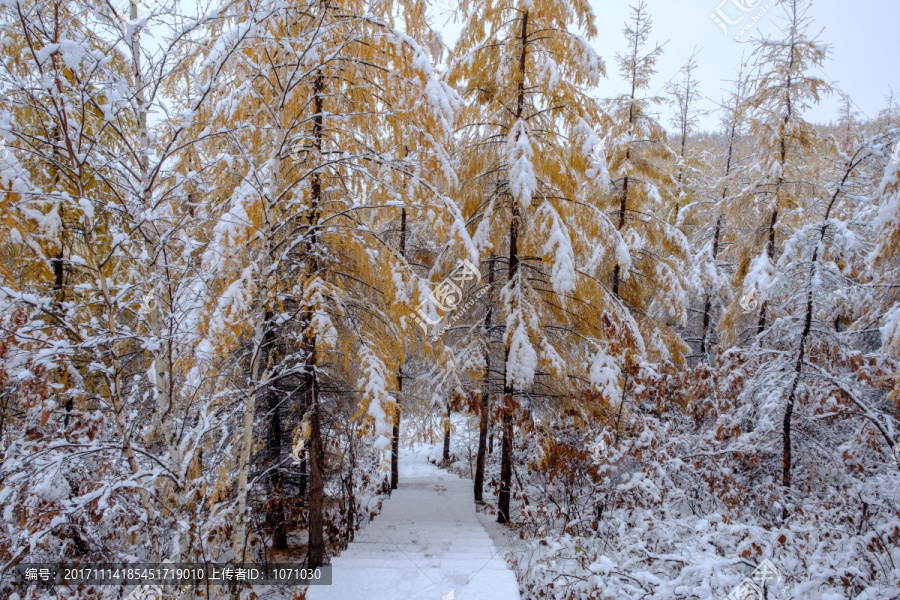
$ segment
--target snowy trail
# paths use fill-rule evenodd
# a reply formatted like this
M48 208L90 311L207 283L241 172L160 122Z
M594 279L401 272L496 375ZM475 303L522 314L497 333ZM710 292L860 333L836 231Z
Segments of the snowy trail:
M472 483L441 470L426 461L426 448L401 453L399 487L384 504L382 512L362 528L348 548L333 561L332 586L309 586L308 600L430 600L520 600L518 585L514 574L476 517Z

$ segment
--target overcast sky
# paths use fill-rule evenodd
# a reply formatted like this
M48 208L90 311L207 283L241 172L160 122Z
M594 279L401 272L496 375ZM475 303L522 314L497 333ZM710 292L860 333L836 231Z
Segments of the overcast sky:
M650 91L656 93L675 75L696 47L699 51L697 60L701 91L712 102L721 98L721 91L735 75L743 53L751 53L749 41L761 34L775 36L784 25L780 18L785 12L779 3L767 8L773 0L723 0L674 0L647 0L654 27L651 40L667 43ZM874 117L885 105L891 86L900 98L900 43L900 0L814 0L808 14L814 20L809 32L821 33L820 40L831 45L832 54L819 76L851 96L861 116ZM630 14L628 1L591 0L597 19L598 36L593 40L594 47L607 63L608 76L598 89L598 96L608 97L627 90L616 69L615 53L624 49L623 27ZM836 94L804 115L810 121L829 122L836 118L838 101ZM451 21L445 27L449 14L436 12L434 22L448 44L455 43L459 26ZM718 10L720 17L738 23L730 26L727 35L711 16ZM702 123L707 129L716 125L712 118Z

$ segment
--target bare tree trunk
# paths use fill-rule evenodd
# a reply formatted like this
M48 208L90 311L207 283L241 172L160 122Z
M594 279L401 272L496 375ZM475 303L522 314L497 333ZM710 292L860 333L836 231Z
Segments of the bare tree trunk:
M627 208L627 197L629 182L627 175L624 179L623 190L621 197L620 204L619 218L617 226L617 230L619 231L623 228L625 221L625 215ZM612 288L613 294L617 296L619 295L620 280L620 266L617 261L614 267L613 274L613 284ZM630 147L626 154L630 156Z
M813 311L813 286L819 253L825 236L831 211L848 178L859 163L851 159L849 162L841 183L835 191L827 209L820 230L820 237L811 260L804 326L801 336L794 370L795 374L787 401L783 423L783 449L782 484L785 488L789 488L791 484L792 452L791 443L791 434L792 416L797 395L797 391L801 379L806 346L811 330ZM787 518L786 509L783 513L783 518Z
M722 203L727 196L729 188L727 179L730 174L733 158L735 141L737 135L738 125L737 116L734 115L731 125L728 150L724 176L725 176L725 183L720 201ZM704 360L708 362L708 343L711 321L712 295L708 294L705 301L703 327L701 341L701 354ZM720 209L715 228L712 251L713 268L715 269L719 249L721 229L723 217Z
M393 424L392 433L391 475L390 489L394 490L398 488L399 478L399 445L400 413L400 400L399 396L402 391L402 368L399 368L397 378L398 393L396 413Z
M510 342L507 342L504 355L504 389L502 430L500 492L498 502L498 523L505 523L509 522L509 513L512 470L512 416L514 388L509 384L507 376L510 350ZM519 259L517 246L520 215L518 201L514 198L509 233L509 251L508 280L512 282L518 274ZM523 15L521 31L520 78L518 90L516 118L521 119L524 106L524 98L528 36L527 28L529 14L527 10Z
M58 208L60 224L59 233L59 250L52 260L54 279L53 289L55 293L55 302L59 305L65 301L66 295L65 285L67 266L65 260L65 250L67 243L67 231L65 203L60 203ZM54 142L52 154L58 164L62 163L61 153L57 150L62 141L58 125L54 126L52 131ZM60 179L59 168L54 166L52 169L54 185L59 185Z
M490 352L491 348L490 333L492 318L492 306L488 297L488 305L485 318L485 335L486 339L485 360L485 370L482 385L479 427L479 437L476 461L476 468L474 478L474 498L476 502L483 502L483 491L486 447L490 418ZM494 279L493 256L489 262L488 283L488 289L492 287Z
M396 412L392 432L391 478L391 482L390 486L392 490L397 489L399 480L399 434L401 413L400 402L400 396L402 392L402 367L399 367L397 377L398 393L396 401ZM405 259L407 221L406 209L404 206L401 211L400 255Z
M768 239L766 248L766 252L770 262L774 261L775 247L775 227L777 222L778 212L778 206L773 211L769 226ZM762 334L765 328L767 317L767 301L763 301L760 306L757 333Z
M264 330L267 325L264 320L260 317L254 336L254 347L251 362L251 374L246 397L241 445L238 463L238 476L237 495L238 505L235 521L234 537L232 543L233 560L237 562L243 562L248 540L247 513L247 494L248 476L256 402L261 361L261 349Z
M619 217L617 225L617 231L621 231L624 226L627 207L627 199L629 184L629 177L626 175L623 182L623 189L620 201L620 206ZM634 112L634 105L637 82L636 77L636 69L633 69L631 74L632 78L629 111L629 119L630 133L633 134ZM614 296L619 296L620 278L620 265L616 262L613 272L613 284L612 288ZM632 58L634 66L637 64L638 38L635 36L635 41ZM626 161L630 161L631 155L631 146L629 142L626 152Z
M767 247L766 252L770 263L774 261L775 251L775 228L777 223L778 213L781 204L780 200L784 178L787 153L787 134L786 129L790 122L793 110L790 92L792 84L790 74L792 70L795 58L796 46L794 42L794 33L792 33L792 40L790 48L790 60L785 88L786 89L785 100L786 113L783 119L780 134L780 158L779 162L780 172L775 189L775 204L769 226ZM767 318L767 301L762 301L760 308L757 334L763 334ZM792 24L796 27L796 13Z
M324 519L324 449L321 436L321 425L318 407L318 392L317 379L315 373L315 353L308 364L311 368L308 376L310 402L309 421L310 426L309 457L310 474L309 479L309 528L307 562L307 568L316 568L325 564Z
M490 407L488 385L488 374L490 366L490 358L486 355L486 368L481 395L481 405L479 411L479 437L476 461L476 468L474 478L474 498L476 502L483 502L483 492L485 461L485 455L487 438Z
M509 523L511 492L512 462L512 443L513 429L512 422L511 407L505 402L503 407L502 428L501 457L501 477L500 490L498 502L498 523ZM505 397L510 400L511 396L508 395Z
M704 306L703 321L700 352L703 359L708 362L708 342L711 320L712 298L712 294L707 294ZM713 268L715 268L715 262L717 258L722 220L721 213L717 219L714 234L712 252Z
M355 534L355 513L356 507L354 491L353 474L355 466L355 449L354 445L353 434L348 435L348 473L345 479L345 486L347 494L346 524L347 522L346 540L349 544L353 539Z
M451 424L450 417L451 419L451 410L448 402L446 413L446 419L444 425L444 433L442 459L446 463L448 463L450 459L450 446Z
M282 496L282 484L283 476L281 466L283 433L281 419L280 400L276 391L268 386L264 393L267 399L269 418L269 428L267 440L268 459L267 464L270 474L270 484L268 504L266 519L272 530L272 545L275 550L287 550L287 541L285 525L285 514ZM267 362L272 363L275 342L274 327L268 327L264 336L264 349ZM270 324L275 316L270 309L266 316L266 321Z
M307 560L307 568L315 568L325 564L324 519L324 450L321 437L321 426L318 401L318 385L316 369L317 358L316 353L317 340L314 331L308 330L304 337L306 349L306 373L310 430L309 451L309 536ZM311 195L312 205L310 209L307 252L309 263L309 277L315 277L317 270L317 261L315 257L316 229L318 222L318 209L322 193L320 173L314 173L311 184ZM323 114L324 76L319 72L314 79L314 103L313 135L318 157L321 157L323 130ZM313 307L307 307L307 311L311 313Z
M862 160L857 153L848 163L846 171L840 184L836 189L826 211L820 230L820 237L811 260L804 325L799 344L798 352L794 370L795 374L787 400L783 422L782 440L783 444L782 486L789 489L791 485L792 453L791 438L792 417L802 374L806 348L812 325L814 292L813 285L816 275L817 263L825 236L831 212L849 177ZM883 429L873 422L893 449L893 443L890 436L886 435ZM787 519L788 515L786 507L782 512L782 518Z
M505 523L509 522L509 514L512 468L512 417L514 388L508 383L507 374L510 348L507 343L504 359L504 389L502 427L500 490L498 504L498 523ZM509 232L510 246L509 279L513 280L517 275L519 259L517 251L517 243L519 220L518 205L513 209L513 216Z
M260 268L259 314L254 332L250 368L250 378L246 398L241 447L238 463L237 508L235 531L232 543L233 561L244 562L249 538L247 502L248 498L248 475L253 438L253 430L258 395L265 392L260 389L260 381L267 379L269 372L266 345L267 335L272 324L267 318L269 312L265 307L270 297L271 255L269 229L273 224L272 207L268 198L264 198L264 225L265 229L259 254ZM283 139L278 142L278 148L283 144Z

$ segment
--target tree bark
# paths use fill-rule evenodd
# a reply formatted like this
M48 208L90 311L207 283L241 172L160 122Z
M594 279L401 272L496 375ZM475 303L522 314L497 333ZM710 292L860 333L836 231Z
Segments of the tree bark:
M836 189L828 206L820 230L819 241L815 249L811 260L804 325L799 344L798 353L794 369L795 375L787 401L783 423L783 448L782 485L786 488L790 488L791 484L792 455L791 438L792 417L802 373L806 349L811 330L814 304L813 303L814 296L813 283L815 279L818 257L824 242L831 211L835 204L848 179L858 164L855 159L858 154L848 162L847 169L840 184ZM782 519L789 517L785 507L782 512ZM885 436L890 445L890 437Z
M775 247L775 227L777 222L778 212L777 205L773 212L770 220L766 250L767 255L770 262L774 261ZM767 301L762 301L760 308L757 333L762 334L765 328L767 317Z
M400 412L400 400L399 396L402 391L402 368L399 368L397 376L397 382L398 392L396 412L392 430L391 476L390 487L391 490L397 490L399 481L399 438Z
M510 413L510 407L504 403L503 411L502 424L501 461L501 477L500 492L498 502L498 523L509 523L511 491L512 463L512 437L513 433L512 420L512 416Z
M397 489L399 480L399 434L401 413L400 400L400 396L402 392L402 367L398 368L397 379L398 393L396 401L396 412L392 430L391 480L390 484L391 490ZM404 206L401 211L400 255L405 259L407 220L406 209Z
M502 429L500 487L498 503L498 523L509 523L510 494L512 470L512 415L514 387L509 384L507 375L510 349L509 343L507 343L504 358L504 387ZM509 277L511 281L516 277L518 268L519 259L517 251L517 243L519 219L519 212L516 204L513 213L513 218L510 226L509 239L510 248Z
M712 295L707 293L704 306L703 324L700 353L704 360L708 361L708 340L711 321ZM717 259L722 219L721 213L717 219L714 234L712 252L713 268Z
M621 196L620 205L619 218L617 226L617 231L621 231L625 222L625 215L627 208L627 198L629 179L626 175L623 184L623 191ZM613 272L613 282L612 291L615 296L619 296L620 280L620 265L616 262ZM626 154L630 156L630 148Z
M267 516L267 521L272 530L272 545L275 550L287 550L287 543L284 506L282 496L282 484L283 476L280 464L282 456L282 446L283 434L280 409L280 400L276 391L270 385L263 391L266 397L269 416L269 428L267 440L268 467L270 474L270 484ZM275 340L274 328L270 326L265 332L263 345L267 362L271 362L274 350ZM273 312L269 309L266 313L266 322L271 323L274 318Z
M321 435L321 425L318 408L318 392L317 379L315 373L315 354L309 364L311 369L308 375L310 406L309 422L310 426L309 455L310 474L309 479L309 528L307 560L307 567L312 569L325 565L324 518L324 451Z
M629 177L626 175L623 182L623 189L620 201L620 207L617 231L621 231L625 223L625 217L627 209L627 197L629 185ZM637 84L636 77L636 68L632 70L631 90L628 121L630 131L633 135L634 111L634 104ZM613 272L613 284L612 288L614 296L619 296L620 278L620 265L616 262ZM638 38L636 35L633 49L632 64L637 64ZM626 152L626 162L630 161L630 154L631 146L629 142Z
M264 307L270 298L270 239L268 235L262 235L263 242L260 251L261 273L260 279L261 283L259 296L261 304L252 342L253 346L250 368L250 379L247 391L241 445L238 462L237 509L234 537L232 543L233 561L243 562L245 556L249 538L247 501L248 493L248 475L253 438L253 430L256 414L256 404L264 390L259 382L267 378L269 371L267 363L265 346L268 332L272 325L267 316L271 313ZM268 200L264 199L265 226L271 226L273 218L270 212Z
M444 434L442 458L445 464L449 462L450 458L450 446L451 424L450 420L451 414L451 410L448 402L446 413L446 421L444 427Z
M504 388L501 455L501 471L497 522L506 524L509 520L510 495L512 470L512 414L514 389L509 383L507 375L511 340L506 345L504 356ZM518 201L513 199L512 215L509 232L509 250L508 281L513 282L518 273L519 259L517 246L520 215ZM527 10L523 15L521 30L521 50L519 63L520 73L516 118L521 119L524 108L524 97L528 35L527 27L529 14Z
M237 562L243 562L248 540L247 514L248 474L253 434L253 429L255 414L255 407L258 391L258 382L261 360L260 356L263 334L266 324L263 318L258 326L254 339L255 348L251 362L251 376L248 388L244 416L241 449L239 454L237 496L238 504L234 537L232 545L233 560Z
M483 502L483 497L484 470L485 464L485 456L487 437L487 428L489 408L489 395L487 390L482 390L481 399L479 430L479 438L474 479L474 498L476 502Z
M738 126L737 115L735 112L731 124L728 151L724 175L725 181L720 202L723 202L727 196L729 188L727 179L731 171L734 149ZM701 354L704 360L708 362L708 343L711 320L712 295L708 294L705 301L704 310L704 317L701 344ZM713 268L716 269L716 262L719 248L721 227L723 218L720 208L720 213L717 219L714 236L712 250Z
M316 365L317 361L317 341L315 332L308 328L304 336L306 361L306 375L309 412L310 435L309 446L309 528L307 562L307 568L316 568L325 564L324 520L324 448L322 444ZM315 277L318 269L315 256L316 230L318 223L318 210L322 193L321 179L318 172L313 175L311 183L311 203L307 236L307 255L309 262L308 276ZM318 158L321 157L323 130L323 114L324 76L319 72L314 79L314 99L313 136ZM311 314L314 307L309 306L306 310Z
M785 488L789 488L791 484L792 454L791 441L791 432L792 418L797 392L802 375L806 347L811 330L813 311L813 283L817 266L818 257L825 238L831 211L841 192L846 182L858 163L851 159L841 183L835 191L826 211L820 230L820 237L811 260L804 325L799 344L798 353L794 369L795 375L787 401L783 423L783 449L782 484ZM782 517L788 517L785 510Z
M488 431L488 427L490 418L490 400L488 375L490 367L490 357L486 356L486 366L481 397L478 450L476 460L476 468L474 478L474 498L476 502L483 502L483 490Z
M500 489L498 503L498 523L505 523L509 522L509 514L512 468L512 415L514 387L509 384L507 376L510 348L507 342L504 358L504 390L502 428ZM519 220L518 206L515 205L509 233L510 254L509 269L509 280L512 281L517 275L519 260L517 249L517 243Z
M490 395L489 391L490 381L490 333L492 317L492 306L488 297L488 305L485 318L485 368L482 386L479 427L479 438L474 479L474 498L476 502L483 502L483 493L485 456L490 418ZM488 281L488 287L491 288L494 280L493 259L489 262Z
M348 543L352 541L355 535L355 520L356 502L355 500L353 474L355 469L355 448L352 434L349 438L348 459L349 457L348 472L345 481L345 485L348 499L346 513L346 521L347 525L346 536L346 542Z

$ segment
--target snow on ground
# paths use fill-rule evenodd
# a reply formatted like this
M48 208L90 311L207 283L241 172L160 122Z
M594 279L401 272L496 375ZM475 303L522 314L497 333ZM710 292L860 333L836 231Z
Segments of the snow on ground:
M471 480L462 479L439 469L427 461L429 447L401 451L399 487L384 504L381 513L358 533L354 541L340 556L333 559L332 586L309 586L309 600L484 600L520 600L516 577L476 517Z

